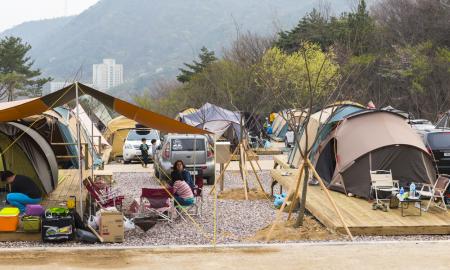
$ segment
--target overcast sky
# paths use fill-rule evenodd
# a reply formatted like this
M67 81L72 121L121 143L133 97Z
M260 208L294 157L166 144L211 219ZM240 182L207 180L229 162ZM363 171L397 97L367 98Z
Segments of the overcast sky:
M100 0L0 0L0 32L7 29L24 22L34 20L59 17L67 15L71 15L78 14Z

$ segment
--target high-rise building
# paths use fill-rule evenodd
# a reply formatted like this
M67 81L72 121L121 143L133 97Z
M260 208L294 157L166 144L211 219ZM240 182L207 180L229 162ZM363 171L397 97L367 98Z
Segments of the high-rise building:
M115 59L103 59L103 64L93 64L93 83L94 87L100 90L105 90L119 85L123 83L123 64L116 64Z

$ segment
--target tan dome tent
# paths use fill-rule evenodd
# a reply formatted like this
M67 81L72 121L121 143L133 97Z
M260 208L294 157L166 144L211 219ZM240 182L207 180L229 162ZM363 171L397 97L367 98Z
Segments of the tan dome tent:
M328 132L327 130L321 130L328 125L330 120L336 121L340 121L347 115L363 109L365 107L360 104L354 102L348 101L341 101L329 105L324 109L311 114L308 124L303 126L298 134L300 149L297 144L294 144L294 148L290 153L288 158L288 162L292 168L299 168L302 161L301 152L300 150L304 151L304 149L310 148L317 143L316 139L319 133Z
M58 165L53 150L47 141L39 134L35 130L31 129L24 125L12 122L0 123L0 154L0 170L9 170L15 173L28 176L36 182L43 192L47 194L54 190L58 183Z
M370 189L371 185L370 170L392 170L393 178L400 181L400 186L408 186L411 182L420 183L434 183L435 177L435 170L433 166L432 159L419 136L405 121L404 117L397 114L385 111L376 111L370 110L350 115L340 123L320 145L318 153L314 157L314 163L317 171L330 189L346 193L351 193L362 198L371 198Z
M111 153L110 155L110 159L115 159L123 155L123 145L126 138L127 138L128 132L132 129L136 128L137 122L133 120L123 116L118 116L110 121L107 125L106 132L103 134L107 141L108 140L112 147Z

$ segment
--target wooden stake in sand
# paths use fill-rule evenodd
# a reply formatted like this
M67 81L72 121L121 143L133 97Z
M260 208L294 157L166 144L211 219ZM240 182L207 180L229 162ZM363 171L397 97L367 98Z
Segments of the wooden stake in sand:
M340 219L350 239L353 241L354 239L341 213L336 204L331 196L322 179L318 174L314 167L309 159L306 159L306 164L302 163L300 170L298 181L297 180L294 196L294 200L297 196L300 183L303 176L304 166L308 166L311 170L314 176L319 182L327 197L332 204L333 207ZM287 203L287 199L286 198L277 214L276 218L269 231L266 237L266 241L269 240L272 233L276 224L278 223L282 213ZM288 198L293 193L289 190ZM290 210L288 220L291 214L291 208Z
M301 181L302 181L303 175L305 168L304 162L302 162L300 166L300 171L299 176L297 180L296 186L293 199L289 209L289 212L287 220L289 221L291 217L293 209L294 209L295 202L297 198L298 196L299 198L299 189Z
M325 192L329 200L332 204L334 209L338 215L348 235L353 242L354 239L346 223L345 222L343 217L341 213L333 199L330 194L328 190L324 184L322 179L318 174L314 167L309 159L306 160L306 161L313 174L319 182L322 188Z

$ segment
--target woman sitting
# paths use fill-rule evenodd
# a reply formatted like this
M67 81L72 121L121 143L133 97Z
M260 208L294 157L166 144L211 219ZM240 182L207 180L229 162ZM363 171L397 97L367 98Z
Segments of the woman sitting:
M193 193L191 187L184 181L183 176L181 172L177 172L172 175L175 178L171 179L173 180L173 192L176 203L183 206L187 206L191 205L195 202Z
M194 189L195 185L191 175L185 168L185 166L182 160L177 160L174 164L172 173L171 174L171 184L173 187L175 180L183 180L188 184L191 189ZM181 177L179 176L181 173Z

